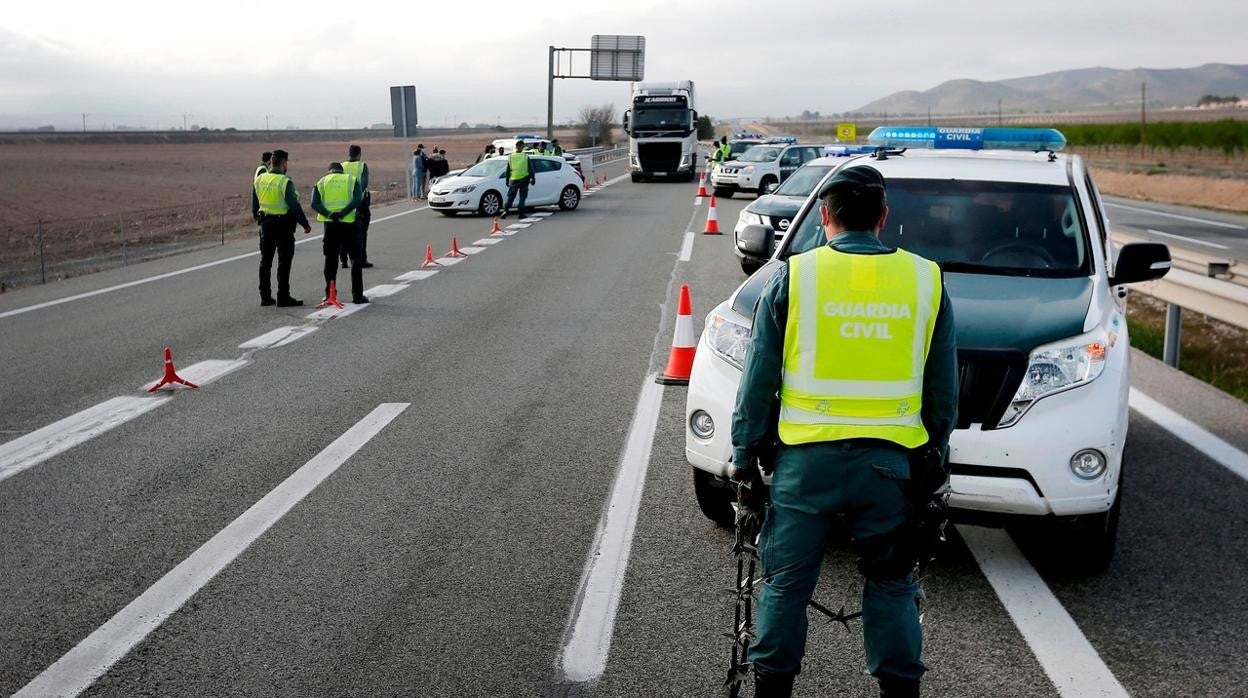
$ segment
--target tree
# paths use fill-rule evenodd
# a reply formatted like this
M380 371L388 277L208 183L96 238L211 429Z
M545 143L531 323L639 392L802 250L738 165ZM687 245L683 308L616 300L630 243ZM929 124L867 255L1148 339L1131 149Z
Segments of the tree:
M577 133L576 138L577 147L590 147L591 143L600 146L609 147L614 144L614 130L617 126L615 106L610 104L593 106L586 106L581 109L575 125ZM598 124L597 138L591 138L590 123Z
M712 120L709 116L703 115L699 115L696 126L697 130L697 138L700 140L712 140L715 136L715 128Z

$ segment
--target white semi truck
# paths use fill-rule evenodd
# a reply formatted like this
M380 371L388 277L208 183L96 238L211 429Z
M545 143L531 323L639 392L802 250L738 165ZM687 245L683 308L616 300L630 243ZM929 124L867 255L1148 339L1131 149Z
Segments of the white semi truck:
M661 177L670 177L691 181L697 171L697 113L694 107L694 84L690 79L672 82L642 82L633 84L631 108L625 112L623 120L624 131L629 135L629 152L630 174L634 182Z

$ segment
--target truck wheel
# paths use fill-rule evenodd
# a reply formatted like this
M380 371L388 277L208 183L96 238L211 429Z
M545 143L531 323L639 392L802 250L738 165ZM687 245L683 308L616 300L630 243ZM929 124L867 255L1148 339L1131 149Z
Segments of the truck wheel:
M700 509L707 518L723 528L733 528L735 524L735 511L733 507L734 496L731 488L711 474L696 467L692 467L693 473L695 495Z
M732 198L734 191L735 190L715 187L713 193L718 198Z
M643 177L639 174L634 173L632 174L631 175L631 181L635 183L641 182Z
M776 181L774 177L767 176L760 181L759 188L757 192L757 196L762 196L768 193L768 187Z
M691 170L691 172L687 173L682 177L682 181L687 182L692 182L694 178L694 174Z

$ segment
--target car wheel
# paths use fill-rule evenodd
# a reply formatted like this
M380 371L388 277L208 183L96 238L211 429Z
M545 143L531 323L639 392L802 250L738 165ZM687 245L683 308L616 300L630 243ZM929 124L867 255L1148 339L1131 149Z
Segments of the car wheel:
M747 276L751 275L757 271L762 267L762 263L752 259L746 258L742 258L740 261L740 265L742 270Z
M768 191L768 187L776 182L775 178L769 176L761 180L757 194L759 196L764 196Z
M735 190L716 187L715 186L713 194L718 198L732 198L734 191Z
M455 217L458 212L453 210L440 210L438 212L445 216L450 217Z
M735 526L734 494L732 489L723 481L703 470L693 467L693 474L695 495L700 509L708 519L725 528L731 528Z
M503 202L501 194L495 191L491 190L484 193L481 198L478 209L480 213L486 216L493 216L498 214L502 207Z
M637 174L633 173L635 174L631 174L631 181L635 183L641 182L643 180L642 179L641 175Z
M1094 575L1104 571L1111 562L1115 552L1123 492L1120 473L1118 494L1111 508L1106 512L1061 519L1054 523L1059 530L1060 540L1056 547L1062 551L1062 567L1066 573L1082 576Z
M581 197L581 192L577 187L569 185L562 190L558 204L560 209L566 211L575 210L579 205Z
M687 182L692 182L695 176L692 171L682 176L682 181Z

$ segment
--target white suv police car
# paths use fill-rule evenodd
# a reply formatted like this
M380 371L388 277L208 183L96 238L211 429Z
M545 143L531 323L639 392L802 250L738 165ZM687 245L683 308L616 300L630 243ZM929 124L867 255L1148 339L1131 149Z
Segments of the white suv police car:
M1034 521L1057 528L1071 565L1091 570L1107 564L1115 545L1123 479L1123 448L1127 433L1130 354L1121 285L1162 277L1171 266L1168 247L1152 242L1113 247L1101 198L1080 157L1058 153L1066 140L1051 129L960 129L884 127L871 134L877 152L844 160L841 168L869 162L886 177L889 214L881 240L939 262L953 306L958 342L960 392L957 425L949 446L954 517L994 524ZM740 246L769 262L707 316L693 366L686 406L686 457L694 469L695 491L703 513L717 521L731 520L731 490L724 486L731 454L731 420L755 303L772 272L790 256L826 243L816 199L807 198L777 250L772 228L755 224L740 231Z
M712 171L711 180L715 196L729 199L737 191L750 191L760 195L768 193L770 187L781 183L806 162L821 157L823 153L823 145L783 145L761 144L749 148L736 159L721 164Z

